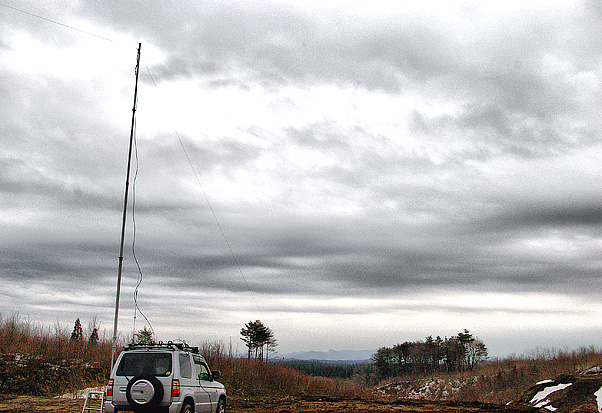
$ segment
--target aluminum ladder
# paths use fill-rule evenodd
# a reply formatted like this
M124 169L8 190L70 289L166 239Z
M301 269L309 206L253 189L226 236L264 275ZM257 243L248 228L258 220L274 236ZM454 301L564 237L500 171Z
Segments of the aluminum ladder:
M82 413L95 412L103 413L104 409L105 393L100 391L89 391L86 395L83 408Z

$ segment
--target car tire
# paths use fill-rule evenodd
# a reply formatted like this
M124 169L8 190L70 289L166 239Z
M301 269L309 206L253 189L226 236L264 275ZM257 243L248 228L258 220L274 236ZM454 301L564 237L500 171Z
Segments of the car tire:
M163 398L164 392L163 386L157 378L151 375L139 375L133 377L129 382L126 389L126 397L129 404L133 407L135 411L149 411L157 408L160 404ZM136 390L142 394L142 397L132 394L133 390Z
M217 406L216 413L225 413L226 411L226 403L224 399L222 398L220 398Z
M185 403L182 408L181 413L194 413L194 409L193 406L188 403Z

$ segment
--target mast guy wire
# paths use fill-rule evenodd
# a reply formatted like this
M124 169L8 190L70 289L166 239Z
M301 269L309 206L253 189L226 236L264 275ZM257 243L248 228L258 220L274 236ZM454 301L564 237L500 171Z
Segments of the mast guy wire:
M85 31L69 25L50 19L44 17L12 6L0 2L0 6L2 6L24 14L55 24L89 35L108 41L113 42L113 40L93 33Z

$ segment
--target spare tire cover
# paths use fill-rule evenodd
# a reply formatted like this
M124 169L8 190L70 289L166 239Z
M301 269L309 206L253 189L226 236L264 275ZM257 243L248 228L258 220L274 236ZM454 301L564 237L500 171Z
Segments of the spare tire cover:
M133 377L129 382L126 389L126 397L130 405L138 410L146 410L155 408L159 406L163 398L164 392L163 386L157 378L151 375L139 375Z

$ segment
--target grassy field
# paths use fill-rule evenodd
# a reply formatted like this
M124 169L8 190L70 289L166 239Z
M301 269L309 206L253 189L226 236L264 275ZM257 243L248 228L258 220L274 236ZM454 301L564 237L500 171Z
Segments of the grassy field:
M471 402L505 404L539 381L582 371L592 366L602 365L602 352L594 348L584 348L577 350L542 350L529 354L485 363L474 370L451 375L439 374L431 376L407 376L385 379L375 384L374 374L365 372L346 379L333 379L309 376L284 365L273 363L262 363L229 355L222 343L208 343L201 344L201 350L212 368L222 372L221 382L225 385L229 396L236 398L279 398L302 395L306 397L336 397L348 399L367 399L388 402L414 399L455 402ZM98 342L91 343L86 340L71 340L70 331L57 327L52 329L37 327L32 321L14 316L0 319L0 394L54 396L84 388L105 385L108 378L111 347L109 341L102 336Z

